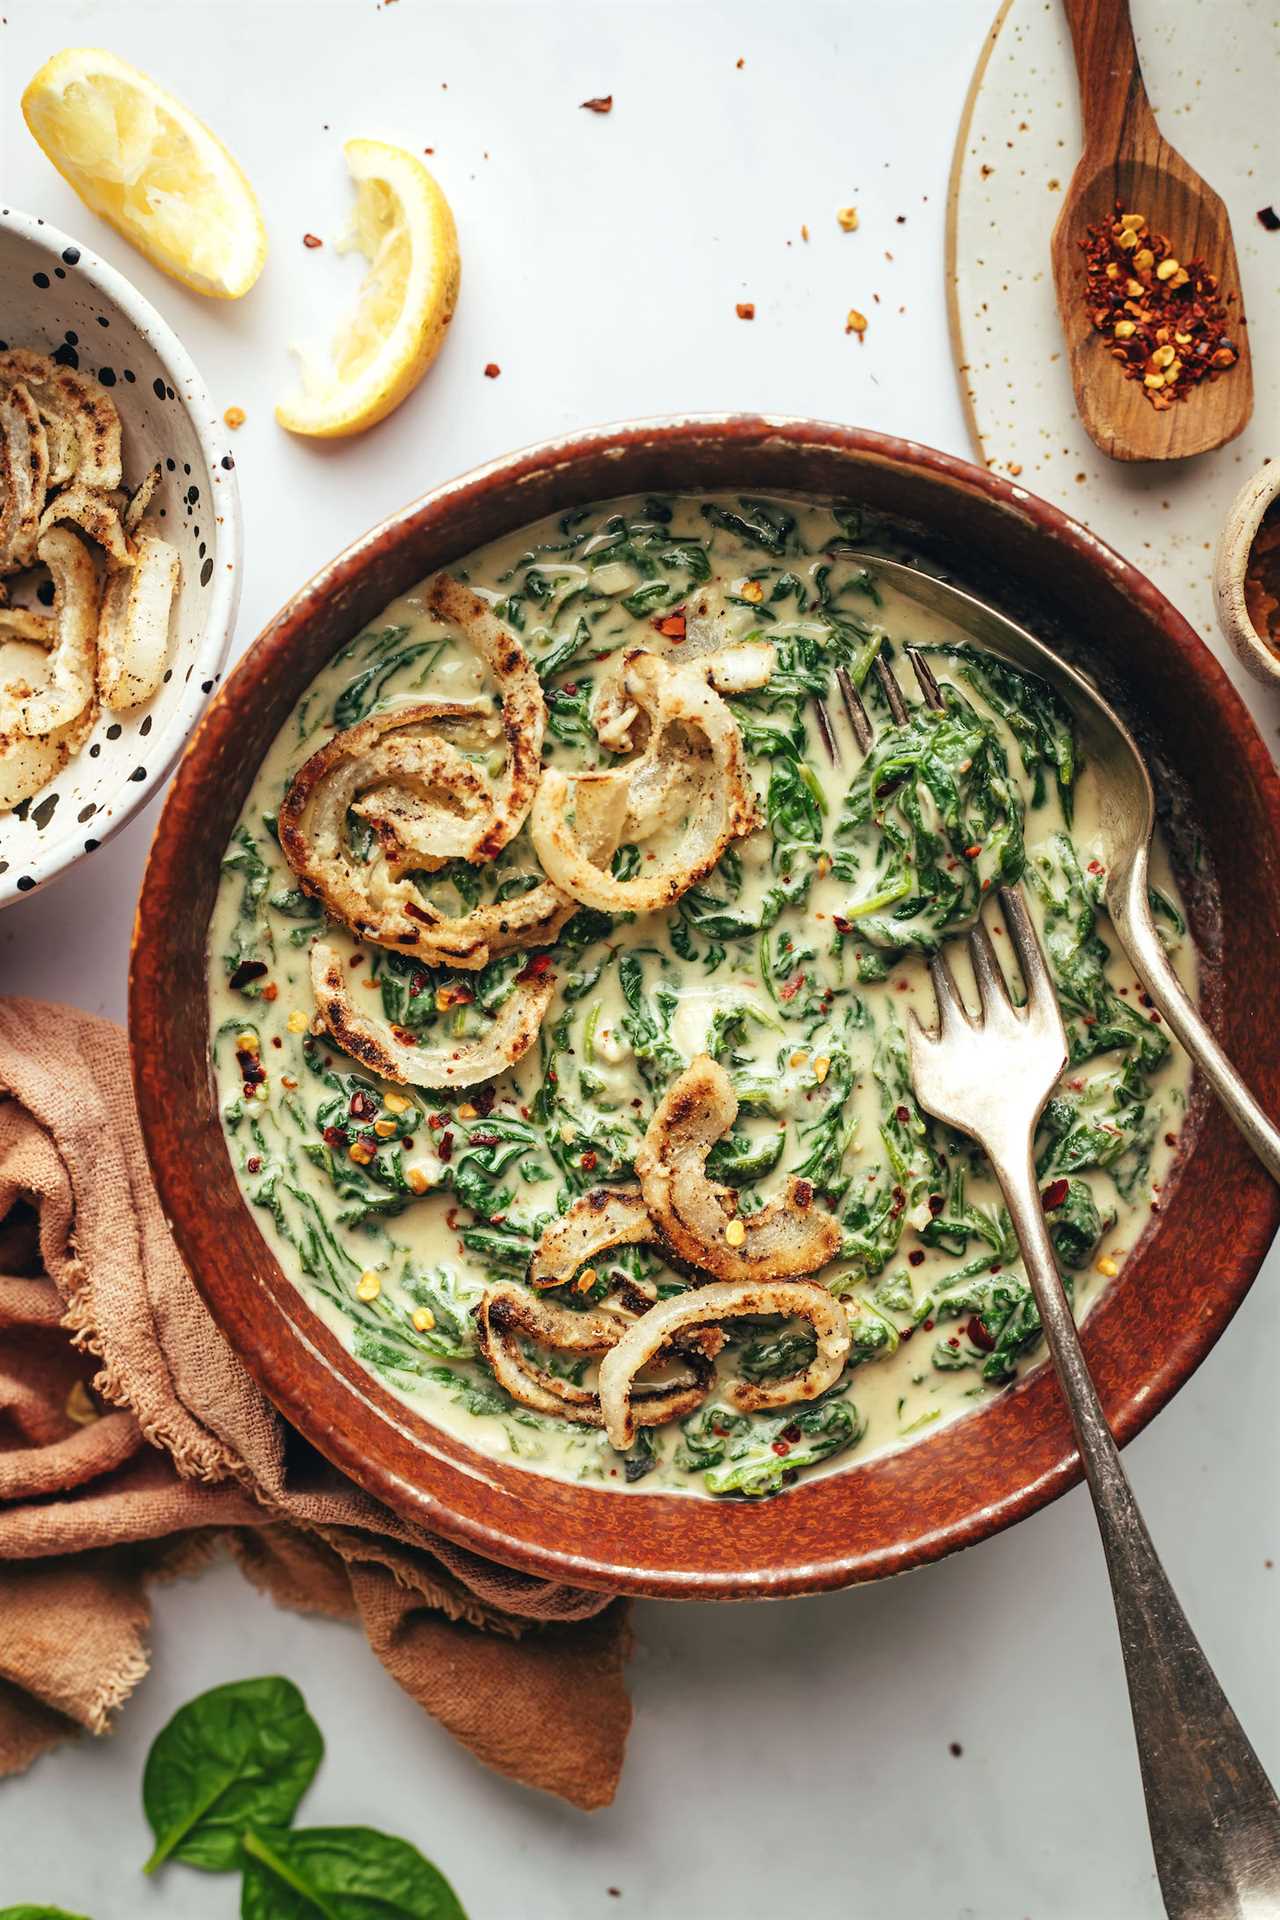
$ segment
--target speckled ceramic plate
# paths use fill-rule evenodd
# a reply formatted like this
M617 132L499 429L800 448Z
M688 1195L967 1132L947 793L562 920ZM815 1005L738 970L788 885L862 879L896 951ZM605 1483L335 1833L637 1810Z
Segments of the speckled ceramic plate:
M241 524L234 461L202 380L177 338L155 310L122 276L80 244L37 218L0 206L0 341L41 351L96 377L109 390L122 418L125 484L136 484L158 459L164 475L152 509L181 556L182 576L171 624L169 664L163 685L153 699L130 713L102 713L88 741L51 784L13 813L0 816L0 907L46 883L106 840L135 812L172 766L221 672L233 627L240 586Z

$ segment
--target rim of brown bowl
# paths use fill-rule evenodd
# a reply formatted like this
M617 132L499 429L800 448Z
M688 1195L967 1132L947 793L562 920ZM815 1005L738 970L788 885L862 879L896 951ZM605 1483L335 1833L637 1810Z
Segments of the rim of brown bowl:
M139 1112L162 1203L183 1254L218 1323L278 1410L336 1466L408 1519L507 1565L578 1585L668 1597L740 1598L817 1591L899 1572L975 1542L1038 1510L1080 1478L1067 1417L1047 1364L995 1400L908 1449L828 1474L761 1503L724 1502L564 1483L479 1454L412 1411L359 1369L282 1273L239 1193L223 1140L209 1065L204 951L220 856L265 748L320 662L409 585L500 534L572 505L650 491L784 492L851 502L885 514L961 580L1036 624L1042 637L1090 630L1103 637L1083 657L1145 735L1162 794L1186 823L1197 814L1204 853L1191 899L1206 1016L1263 1101L1280 1106L1280 1017L1273 959L1280 937L1280 784L1266 749L1221 668L1177 611L1141 574L1067 514L991 473L915 442L813 420L732 414L604 426L516 452L439 487L364 535L302 588L266 628L208 708L180 766L157 826L139 904L131 965L130 1023ZM1280 1219L1280 1195L1201 1087L1193 1098L1159 1220L1088 1317L1083 1342L1107 1413L1122 1444L1142 1428L1202 1361L1242 1301Z

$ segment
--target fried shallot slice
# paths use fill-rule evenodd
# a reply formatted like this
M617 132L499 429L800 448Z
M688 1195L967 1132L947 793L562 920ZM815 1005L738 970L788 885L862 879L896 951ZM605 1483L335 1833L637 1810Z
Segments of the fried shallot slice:
M508 750L505 765L493 788L492 819L465 857L474 861L489 860L513 839L529 812L542 770L541 750L547 712L538 676L516 637L498 620L487 603L464 584L442 572L429 583L424 596L425 608L435 620L457 627L483 661L501 696L501 723Z
M0 643L0 814L9 811L47 786L88 737L96 717L96 705L92 700L67 725L34 738L20 726L22 700L42 685L47 669L44 644L14 640Z
M97 671L99 691L105 705L117 711L132 708L149 699L161 686L168 649L171 612L180 577L180 558L176 548L143 526L134 541L131 567L108 578L99 618Z
M550 973L517 983L486 1032L467 1041L417 1044L406 1029L397 1029L380 1016L358 1007L350 994L342 956L321 940L310 951L311 978L319 1018L337 1045L376 1074L400 1083L434 1088L470 1086L494 1077L522 1057L535 1040L555 986Z
M564 1215L553 1221L544 1231L529 1268L529 1283L536 1288L546 1288L565 1283L614 1247L655 1242L660 1238L638 1187L597 1187L577 1196Z
M0 393L0 573L24 570L35 563L40 521L48 479L48 452L46 436L35 404L24 385L18 384Z
M477 1310L478 1344L496 1380L513 1399L535 1410L599 1429L604 1423L600 1395L527 1357L521 1349L525 1341L557 1353L590 1358L610 1353L623 1330L616 1316L597 1311L576 1312L534 1295L514 1282L499 1282L485 1291ZM715 1337L694 1342L678 1351L678 1371L673 1379L636 1385L629 1402L633 1428L657 1426L692 1413L708 1394L713 1378L713 1362L719 1343Z
M851 1345L846 1309L818 1282L810 1279L766 1280L748 1282L718 1282L663 1300L637 1319L603 1358L599 1375L599 1395L607 1437L614 1448L623 1452L634 1443L638 1414L635 1397L635 1377L674 1343L738 1317L777 1315L808 1320L817 1342L814 1358L804 1369L782 1379L759 1384L737 1379L726 1389L733 1404L744 1412L815 1399L839 1380Z
M735 1191L708 1179L705 1162L714 1143L730 1131L738 1111L738 1099L724 1067L705 1054L697 1056L659 1102L634 1161L644 1200L664 1239L680 1258L724 1281L759 1281L815 1272L836 1257L843 1240L837 1219L815 1204L812 1182L792 1176L785 1191L757 1213L739 1216Z
M50 485L60 486L73 477L88 487L112 493L122 485L121 427L117 409L100 384L44 355L17 347L0 352L0 386L11 388L20 383L27 388L50 437Z
M49 569L55 589L54 609L55 639L51 650L42 658L39 678L29 682L21 695L10 688L10 702L18 730L34 738L68 727L93 703L97 644L98 590L94 561L85 545L70 530L54 527L41 537L37 555Z
M405 874L439 867L446 858L472 858L492 819L492 794L482 770L454 743L495 738L499 722L487 710L470 703L426 701L380 713L337 735L303 764L290 785L279 814L279 845L304 886L358 935L421 959L424 964L479 969L495 954L523 946L550 944L574 909L574 902L544 881L527 893L452 918L425 900ZM353 854L346 835L349 811L366 820L377 837L377 856L370 861Z
M610 913L661 911L708 875L732 840L754 830L759 823L739 730L729 709L693 669L673 666L652 653L637 651L625 656L621 685L648 731L641 752L623 766L602 771L568 774L554 767L545 769L532 810L530 830L534 848L550 880L577 901ZM623 843L640 846L640 870L629 881L617 878L608 870L612 853Z
M40 516L39 530L42 535L55 525L70 523L78 527L87 539L103 549L109 571L130 569L135 565L134 554L125 531L120 507L114 499L97 489L75 482L56 494Z

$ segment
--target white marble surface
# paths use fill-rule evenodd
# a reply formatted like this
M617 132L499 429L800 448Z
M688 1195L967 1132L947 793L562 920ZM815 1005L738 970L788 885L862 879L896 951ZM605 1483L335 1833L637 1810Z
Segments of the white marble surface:
M355 532L437 480L538 435L616 416L732 406L827 414L966 451L943 307L942 226L951 142L989 0L700 4L365 0L168 0L11 0L0 33L0 177L6 197L88 237L129 273L183 334L219 403L248 412L237 446L249 538L241 647L296 585ZM380 1823L440 1858L476 1920L693 1920L814 1914L884 1920L1150 1920L1158 1911L1117 1646L1090 1512L1079 1491L1009 1535L895 1583L805 1602L717 1609L647 1604L636 1609L635 1730L616 1806L590 1819L487 1775L399 1693L350 1630L278 1613L225 1568L157 1595L153 1669L108 1742L65 1749L0 1791L0 1901L53 1900L100 1920L211 1920L235 1912L235 1884L176 1869L154 1886L135 1871L148 1849L137 1791L147 1743L176 1705L204 1685L256 1672L284 1670L304 1687L331 1745L307 1818ZM1275 1400L1276 1258L1201 1372L1128 1454L1138 1492L1188 1610L1264 1757L1280 1768L1280 1682L1275 1649L1280 1507ZM261 191L274 247L263 282L239 307L208 306L162 279L87 216L28 139L17 112L21 86L50 50L77 42L110 45L178 88L225 135ZM441 362L400 414L360 442L326 449L290 441L273 426L270 404L287 376L284 342L354 280L352 263L301 248L304 230L334 236L345 205L340 139L359 132L436 150L433 163L458 215L465 266L459 314ZM67 879L0 916L0 985L122 1014L129 925L154 809ZM871 319L863 347L842 332L851 304ZM852 201L862 212L857 235L839 233L833 211ZM613 90L609 119L579 112L579 100ZM1275 370L1259 366L1260 405L1275 405ZM733 318L739 299L757 302L754 325Z

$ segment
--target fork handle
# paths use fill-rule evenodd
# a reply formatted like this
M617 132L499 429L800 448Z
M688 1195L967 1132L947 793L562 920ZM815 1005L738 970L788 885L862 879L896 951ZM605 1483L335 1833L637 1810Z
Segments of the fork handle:
M1107 1562L1125 1665L1153 1850L1166 1911L1173 1920L1276 1920L1280 1913L1280 1803L1182 1611L1150 1539L1085 1361L1050 1244L1029 1140L1006 1155L993 1154L1089 1484Z
M1106 906L1119 938L1140 979L1172 1032L1190 1055L1230 1117L1272 1178L1280 1184L1280 1133L1249 1090L1185 992L1159 938L1148 903L1145 863L1137 865L1127 876L1118 876L1116 887L1108 889Z

